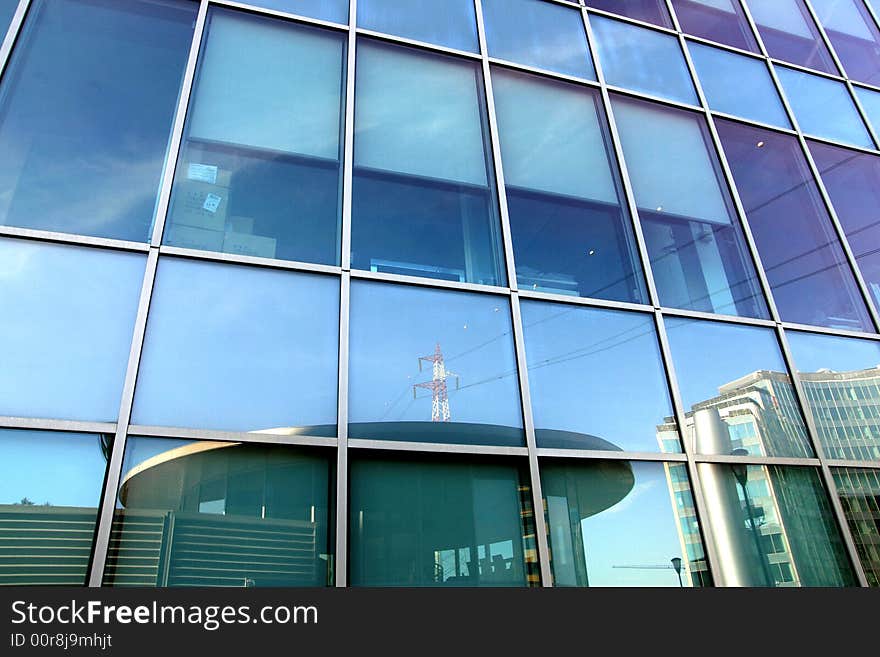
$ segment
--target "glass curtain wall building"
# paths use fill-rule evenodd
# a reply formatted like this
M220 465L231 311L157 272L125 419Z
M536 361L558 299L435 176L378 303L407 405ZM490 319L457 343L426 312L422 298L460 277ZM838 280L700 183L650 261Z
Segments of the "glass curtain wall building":
M879 586L880 564L880 6L872 0L445 0L0 0L0 494L0 585L179 586Z

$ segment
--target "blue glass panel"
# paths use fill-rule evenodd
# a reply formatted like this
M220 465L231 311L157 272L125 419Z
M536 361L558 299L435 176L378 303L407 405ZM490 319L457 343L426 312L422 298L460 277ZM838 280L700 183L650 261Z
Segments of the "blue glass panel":
M880 342L826 335L788 331L787 336L808 404L811 408L819 440L829 458L856 460L880 460Z
M767 313L754 268L719 165L703 115L616 96L612 102L628 172L632 183L659 297L662 305L717 313L764 317Z
M686 437L697 454L749 454L758 456L813 457L813 451L806 433L802 415L774 332L770 329L733 324L667 317L665 321L680 391L687 418Z
M699 104L678 40L674 36L600 16L592 16L591 21L601 66L608 84L692 104Z
M103 585L115 586L202 587L325 586L332 583L333 554L329 504L333 481L331 461L335 455L314 448L150 438L131 436L127 442L112 530L114 538L109 547ZM138 567L138 563L164 563L160 568Z
M592 586L683 587L711 585L686 467L683 463L645 463L620 460L571 462L541 459L541 474L555 586Z
M623 206L598 93L580 86L568 84L498 68L493 71L493 83L518 281L521 288L625 301L643 302L647 300L629 218Z
M791 127L780 98L766 65L763 60L750 58L725 50L690 41L688 45L704 92L711 109L717 111L787 128Z
M717 126L776 304L784 321L858 330L872 330L868 314L818 189L797 139L793 136L719 119Z
M0 579L0 586L20 586L53 585L81 586L85 583L97 514L112 436L40 431L2 430L0 434Z
M537 442L540 447L651 452L681 452L652 315L587 308L527 300L522 301L522 310L531 396ZM620 391L627 391L626 413L620 412Z
M339 297L338 278L170 258L160 261L140 367L132 422L138 424L291 434L335 435Z
M506 298L454 291L359 281L352 284L351 295L349 437L424 442L523 445L522 417L509 306Z
M847 74L850 78L874 85L880 84L880 32L868 10L861 0L810 0L819 20L824 28Z
M682 29L686 33L753 52L758 52L758 48L747 19L738 0L671 0Z
M748 0L749 8L765 46L772 57L828 73L838 74L835 65L807 9L801 0Z
M465 460L432 455L430 460L413 458L378 459L352 458L349 523L350 549L350 582L352 586L489 587L510 587L536 585L539 579L534 536L534 520L529 503L530 489L527 473L514 463L499 463L472 457Z
M0 89L0 189L7 190L0 198L0 222L23 227L138 241L148 241L180 84L190 48L197 5L192 2L94 0L85 3L74 0L34 0Z
M474 3L470 0L446 0L440 5L434 0L359 0L357 7L357 26L359 27L466 51L479 52Z
M585 0L586 6L614 13L631 18L667 27L672 27L672 23L663 0Z
M351 266L361 269L495 285L505 281L496 196L490 165L481 68L473 62L364 40L358 44L356 92Z
M834 80L783 67L777 67L778 75L784 91L791 105L800 128L806 133L856 145L873 148L874 144L844 84Z
M199 72L187 120L186 139L178 165L164 241L169 245L254 256L338 265L341 167L340 142L345 36L337 33L225 10L211 11Z
M6 239L0 243L0 360L0 415L115 422L117 418L146 259L143 255Z
M3 40L19 4L19 0L0 0L0 43Z
M584 78L595 79L595 75L580 11L539 0L484 0L482 4L486 30L487 45L491 56L535 67Z
M880 92L855 86L854 88L859 101L875 134L880 133Z
M840 222L843 227L864 279L874 298L875 305L880 309L880 220L880 157L822 143L809 141L809 147Z
M247 0L248 4L328 21L347 24L349 16L349 0Z

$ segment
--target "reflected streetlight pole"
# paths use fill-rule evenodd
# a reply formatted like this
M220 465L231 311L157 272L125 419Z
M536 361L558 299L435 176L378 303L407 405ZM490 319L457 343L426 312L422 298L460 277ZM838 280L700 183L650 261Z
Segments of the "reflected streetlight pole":
M774 582L769 571L765 556L762 549L756 520L754 515L749 493L747 488L748 472L748 465L744 464L736 463L731 465L731 469L735 478L742 489L750 527L752 532L757 554L767 586L770 587L774 586ZM731 455L738 456L748 456L748 451L741 448L732 450Z
M679 557L673 557L671 560L672 566L678 576L679 586L683 588L683 582L681 573L682 571L682 559Z

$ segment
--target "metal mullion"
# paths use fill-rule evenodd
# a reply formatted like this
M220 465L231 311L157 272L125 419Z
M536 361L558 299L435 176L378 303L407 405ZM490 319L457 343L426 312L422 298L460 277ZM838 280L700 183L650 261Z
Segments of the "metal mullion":
M349 28L346 53L347 57L346 72L345 102L343 120L343 150L342 159L343 173L342 196L341 237L341 266L343 270L351 270L351 219L353 203L353 168L354 132L356 77L356 58L357 36L356 30L357 0L349 0Z
M540 472L540 462L538 456L535 429L531 401L521 308L518 294L514 293L511 297L511 307L517 367L529 464L534 522L535 524L536 539L542 586L549 587L554 586L551 564L551 559Z
M128 433L132 435L156 438L171 438L204 441L274 445L329 447L335 448L337 443L336 438L293 434L289 435L272 433L268 431L233 432L229 431L161 426L134 425L129 423Z
M320 274L339 275L342 271L340 267L296 261L292 261L227 253L215 251L205 251L181 247L163 245L158 249L163 256L173 256L179 258L183 258L249 266L257 266L267 269L279 269Z
M777 324L776 320L755 318L743 316L729 315L683 309L662 307L663 316L670 316L719 322L773 328Z
M876 461L862 460L832 459L826 459L826 463L832 468L847 468L872 469L880 469L880 460Z
M697 454L695 458L696 463L735 464L766 466L778 465L781 466L801 466L816 467L821 465L819 458L801 457L790 457L750 455L740 456L716 454L717 455Z
M681 32L686 36L687 40L709 46L743 56L755 59L764 60L765 58L762 54L727 44L719 42L713 41L709 39L685 32Z
M854 88L862 88L869 91L880 92L880 86L875 85L857 80L850 80L852 83Z
M582 306L606 309L640 312L653 312L654 307L647 305L628 302L609 300L591 297L579 297L565 295L524 289L518 292L520 298L531 299L577 306Z
M701 106L680 101L624 87L617 86L605 83L607 88L610 92L620 95L623 95L641 100L663 105L669 107L686 111L697 112L702 112L703 108Z
M117 426L116 422L100 422L69 420L49 418L38 418L11 416L0 416L0 429L20 429L84 433L115 433Z
M863 146L840 141L835 139L818 135L808 133L804 133L805 138L809 140L848 150L854 151L870 155L878 156L878 148L871 148Z
M801 408L813 445L816 455L819 460L819 469L828 494L839 529L858 580L862 587L868 587L868 582L840 500L834 479L828 463L828 459L817 428L814 416L799 373L795 363L786 337L785 330L782 326L777 326L777 338L782 351L783 358L791 378L796 398Z
M349 473L348 445L349 356L351 277L348 272L343 272L340 282L340 298L338 372L337 411L337 439L335 533L335 552L334 583L336 587L346 587L348 583ZM351 0L352 21L354 17L356 0Z
M185 127L185 121L191 97L194 80L205 28L208 9L210 4L209 0L201 0L193 34L193 38L183 78L166 156L159 196L156 206L151 241L151 246L156 247L160 246L169 207L172 187Z
M289 20L304 24L341 31L346 31L349 29L347 25L294 13L285 11L267 8L244 2L237 2L233 0L209 0L209 4L219 7L242 10L257 15L261 15L273 18L280 18Z
M828 72L810 68L796 63L790 62L778 58L768 57L769 61L776 65L789 68L818 77L824 78L838 82L844 82L845 78L839 74L828 73Z
M353 269L350 273L352 278L358 279L371 280L425 287L451 289L494 295L509 296L510 292L509 288L498 287L472 283L465 283L445 280L404 275Z
M714 150L721 166L728 191L733 202L748 249L752 259L753 268L758 279L771 317L774 321L779 321L780 317L771 286L767 277L757 245L731 169L707 99L683 35L678 34L679 43L697 95L702 106L711 137Z
M766 62L770 60L769 53L764 43L757 25L751 14L750 9L746 0L740 0L740 6L761 54L764 58Z
M486 112L489 131L488 138L490 145L494 168L495 187L498 206L508 288L512 290L517 290L517 278L514 259L513 241L509 217L509 213L500 144L500 135L498 127L487 44L483 16L481 0L474 0L479 44L480 49Z
M704 543L706 560L714 583L715 572L721 572L715 565L720 563L710 525L706 520L709 514L703 493L701 481L693 448L686 434L686 415L681 398L674 364L662 312L655 309L654 319L661 356L666 370L674 417L678 426L678 432L686 457L691 489L700 530Z
M32 0L20 0L0 47L0 79L4 73L13 49L14 45L21 33L23 23Z
M830 335L841 337L849 337L867 340L880 341L880 334L874 333L867 333L845 329L840 329L786 322L782 322L782 326L788 330L799 331Z
M489 64L493 67L498 67L520 72L536 75L541 77L598 89L600 85L594 80L589 79L557 72L551 70L545 69L495 57L489 56L488 58Z
M874 10L870 2L866 1L867 0L862 0L863 3L867 10L869 14L872 18L879 29L880 29L880 17Z
M822 200L856 283L862 296L862 300L872 321L875 330L880 330L880 316L848 241L844 230L840 222L811 153L803 133L778 77L772 62L768 68L792 125L797 132L797 137L801 150Z
M646 284L650 303L654 307L660 307L658 292L656 288L649 255L641 225L637 204L628 171L607 85L599 56L595 49L596 40L591 27L587 7L582 7L581 14L591 52L594 68L600 87L600 96L610 139L612 144L620 178L619 189L623 191L633 233L641 260L642 276Z
M687 456L683 453L641 452L634 452L603 450L589 450L558 448L537 448L538 458L548 458L578 460L613 460L636 461L664 462L687 462Z
M144 340L151 297L155 281L159 255L158 249L151 249L148 255L135 323L120 405L118 420L111 452L108 463L104 487L99 505L92 555L90 563L87 582L89 587L98 587L102 585L112 526L114 518L118 487L121 480L124 457L138 371Z
M348 438L348 447L352 450L378 450L386 452L415 452L433 454L459 454L524 457L529 455L528 448L524 447L502 446L450 443L415 442L377 439L368 439Z
M677 33L675 29L636 19L631 17L613 13L602 9L584 6L582 8L590 14L611 19L663 33L673 35Z
M132 252L146 253L150 247L146 243L65 233L12 226L0 226L0 236L4 237L24 239L43 242L95 247L113 250Z
M769 124L744 117L715 110L710 109L714 118L742 124L748 126L756 127L762 129L792 136L796 136L796 131L792 128L788 128L776 125ZM766 66L765 60L760 61Z
M355 28L356 35L369 38L391 44L410 47L422 50L476 61L482 58L481 54L449 47L441 45L377 31L364 28Z

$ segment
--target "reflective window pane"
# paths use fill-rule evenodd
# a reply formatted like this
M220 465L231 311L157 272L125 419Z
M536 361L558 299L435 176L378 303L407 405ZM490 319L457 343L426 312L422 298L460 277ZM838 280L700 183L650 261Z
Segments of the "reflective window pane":
M790 377L773 330L743 325L667 317L665 321L680 391L687 418L686 436L696 453L705 454L804 457L814 457Z
M844 83L784 67L775 67L785 94L788 99L800 128L806 133L864 147L873 148L874 144Z
M695 42L689 42L688 46L703 90L710 108L714 111L730 114L769 124L787 128L791 127L781 100L764 61L744 56L725 50L708 46ZM732 84L733 79L739 83Z
M262 7L339 23L348 23L349 13L349 0L248 0L247 4L251 4Z
M580 11L540 0L483 0L482 4L486 31L487 44L490 56L556 72L589 79L596 79Z
M340 141L344 51L344 35L231 11L217 10L211 12L204 50L187 122L186 140L179 161L164 242L171 245L252 256L338 264L341 166Z
M738 0L671 0L682 30L686 33L753 52L758 52L757 44Z
M829 52L825 46L807 9L801 0L748 0L747 4L766 48L772 57L828 73L838 74Z
M0 415L112 422L117 419L146 261L144 255L9 239L0 239L0 406Z
M686 467L683 463L648 463L620 460L575 462L544 460L541 464L541 477L548 527L554 586L618 586L686 587L711 585Z
M855 86L855 92L861 106L866 115L868 121L876 134L880 133L880 92Z
M585 6L614 13L631 18L667 27L672 27L672 23L663 0L585 0Z
M530 488L526 471L514 464L498 464L470 457L468 461L448 460L435 455L430 460L353 458L350 469L350 585L355 586L408 586L431 587L453 586L508 587L537 586L539 582Z
M523 446L522 418L509 305L505 297L382 283L354 281L351 290L349 401L349 437L424 442Z
M489 166L484 94L480 67L472 62L364 40L358 44L352 222L352 266L359 269L495 285L505 283L503 257L493 180Z
M872 330L867 311L797 139L792 136L727 121L716 121L718 129L765 270L781 317L785 321L849 329Z
M880 586L880 553L877 548L880 543L880 470L845 468L836 468L832 470L839 497L863 568L870 586L875 587Z
M0 223L22 227L137 241L148 241L181 80L190 48L197 7L193 2L140 0L121 2L117 0L36 0L29 5L28 18L3 79L0 101L0 190Z
M19 4L19 0L0 0L0 43L3 40Z
M520 287L560 294L594 297L624 301L645 302L647 298L629 216L622 202L615 162L598 93L587 88L497 68L493 72L493 84L518 282Z
M678 40L674 36L638 26L599 16L591 16L591 21L600 63L608 84L687 103L699 104Z
M66 585L78 586L85 584L97 515L112 436L25 430L0 430L0 586Z
M805 393L812 412L820 441L828 458L859 460L880 460L880 342L789 331L787 336Z
M620 450L644 452L681 452L652 314L613 311L526 300L522 300L522 310L531 398L538 447L595 450ZM622 413L621 394L626 396L626 410Z
M811 4L848 76L853 79L876 85L880 82L880 30L874 22L867 8L861 0L811 0Z
M630 179L632 183L654 276L661 302L664 306L764 318L767 313L747 247L702 115L620 97L612 101Z
M880 308L880 221L880 157L811 141L809 147L837 216L843 227L864 279L874 298L875 305Z
M335 435L338 334L339 281L333 277L168 258L160 261L139 371L132 423L138 424L286 434Z
M435 0L359 0L357 7L357 21L358 27L377 31L466 51L479 52L477 35L474 3L469 0L444 0L441 7Z
M817 471L811 468L735 464L727 465L699 463L697 467L708 513L703 522L714 541L716 553L723 557L713 564L713 574L716 584L723 586L772 587L814 586L825 587L853 586L857 584L828 498Z
M235 443L133 437L127 441L103 585L116 586L198 587L325 586L332 583L333 545L330 510L333 487L332 453L282 446L254 445Z

